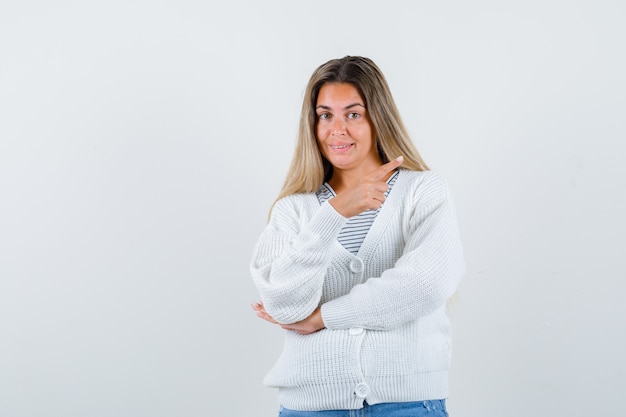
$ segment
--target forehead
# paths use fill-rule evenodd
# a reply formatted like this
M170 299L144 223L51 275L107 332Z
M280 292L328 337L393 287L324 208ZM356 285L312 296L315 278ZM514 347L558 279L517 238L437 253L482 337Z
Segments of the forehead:
M363 104L363 99L357 88L353 85L349 83L326 83L320 88L317 99L317 105L321 104L326 105L334 103L339 103L348 102L352 104L356 103Z

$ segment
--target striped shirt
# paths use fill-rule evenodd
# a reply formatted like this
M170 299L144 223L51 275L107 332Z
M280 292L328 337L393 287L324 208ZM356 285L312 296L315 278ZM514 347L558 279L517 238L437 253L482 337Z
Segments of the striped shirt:
M381 208L374 210L368 210L350 218L341 230L337 239L342 246L351 253L355 255L357 254L369 230ZM330 184L324 183L320 189L316 193L319 202L322 204L336 195ZM391 177L387 181L389 187L384 196L387 197L396 181L399 171L395 171Z

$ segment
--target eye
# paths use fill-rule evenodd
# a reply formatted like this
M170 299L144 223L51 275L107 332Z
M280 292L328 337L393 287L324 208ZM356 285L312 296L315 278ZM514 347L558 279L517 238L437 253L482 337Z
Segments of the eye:
M358 119L360 116L360 114L355 112L350 112L352 113L348 113L347 117L349 118L347 119Z
M318 118L321 120L327 120L331 118L331 115L328 113L322 113L318 115Z

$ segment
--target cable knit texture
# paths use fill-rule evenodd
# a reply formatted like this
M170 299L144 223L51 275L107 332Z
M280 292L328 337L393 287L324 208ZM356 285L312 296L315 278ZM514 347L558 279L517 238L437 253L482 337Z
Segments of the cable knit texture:
M266 385L279 388L279 401L285 408L300 410L356 409L362 407L365 399L369 404L448 398L447 376L450 360L450 330L445 308L446 300L455 292L464 271L464 262L453 203L446 182L436 173L401 170L396 183L356 255L351 254L338 243L337 237L346 220L327 202L320 205L314 192L284 197L276 203L269 222L256 245L251 262L251 273L267 312L281 323L292 323L305 319L320 305L326 328L310 335L301 335L287 330L282 355L265 379Z

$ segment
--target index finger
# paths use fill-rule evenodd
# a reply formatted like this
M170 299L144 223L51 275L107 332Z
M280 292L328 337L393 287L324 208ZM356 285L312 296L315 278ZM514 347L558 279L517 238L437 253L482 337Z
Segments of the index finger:
M374 179L380 179L384 178L387 174L397 168L402 164L403 160L403 156L400 156L394 159L387 163L379 167L374 173Z

